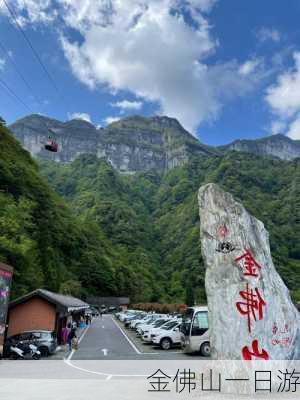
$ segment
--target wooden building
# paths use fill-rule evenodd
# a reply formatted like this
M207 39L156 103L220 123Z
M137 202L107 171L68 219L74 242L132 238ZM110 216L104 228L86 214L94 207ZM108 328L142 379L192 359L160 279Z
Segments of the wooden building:
M60 342L62 328L71 320L79 320L80 316L84 314L85 310L89 308L89 305L81 300L73 297L55 293L42 289L38 289L13 301L9 304L8 325L7 337L26 331L37 330L44 330L55 331L59 342Z

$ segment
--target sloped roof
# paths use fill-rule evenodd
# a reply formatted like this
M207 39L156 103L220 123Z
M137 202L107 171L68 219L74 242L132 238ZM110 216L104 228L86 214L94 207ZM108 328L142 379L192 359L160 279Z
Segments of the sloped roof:
M77 298L70 296L56 293L43 289L38 289L34 291L29 293L28 294L18 298L10 303L9 308L13 307L16 305L24 302L35 296L39 296L43 298L51 303L65 308L69 311L84 309L88 308L90 305Z

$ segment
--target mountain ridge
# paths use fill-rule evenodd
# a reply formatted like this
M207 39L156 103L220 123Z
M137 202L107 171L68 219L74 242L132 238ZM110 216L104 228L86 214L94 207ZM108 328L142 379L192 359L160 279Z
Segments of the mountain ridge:
M222 147L222 149L228 150L227 149L251 153L262 156L266 156L270 155L288 161L300 157L300 140L294 140L282 134L273 135L264 137L257 139L238 139L231 143Z
M261 156L269 156L287 160L291 160L300 156L300 141L295 141L283 135L274 135L254 140L240 139L226 145L214 147L202 143L190 133L184 129L176 119L165 116L146 117L137 115L126 117L110 124L106 127L97 128L90 122L79 119L75 119L64 122L37 114L33 114L19 120L8 127L31 155L58 162L70 163L83 154L94 154L99 158L105 158L118 171L128 174L156 169L164 172L178 166L182 166L193 158L206 155L217 156L222 154L228 150L251 153ZM56 140L59 146L59 152L53 154L44 150L44 145L49 136Z
M32 155L60 162L72 162L80 155L85 153L96 154L98 158L105 158L118 170L122 172L131 173L153 169L166 170L185 163L189 160L191 156L203 154L215 154L216 150L202 144L182 127L177 120L166 117L153 117L149 118L138 116L129 117L113 123L104 128L98 129L87 121L75 120L64 122L38 115L30 115L9 126L10 129L23 145ZM42 148L49 135L58 142L60 150L57 154L50 154Z

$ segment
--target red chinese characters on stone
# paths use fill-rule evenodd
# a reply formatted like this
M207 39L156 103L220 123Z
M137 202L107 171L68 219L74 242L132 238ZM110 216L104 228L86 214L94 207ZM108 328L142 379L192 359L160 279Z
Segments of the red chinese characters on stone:
M248 276L257 277L258 275L258 271L262 268L255 260L249 249L246 249L245 253L241 256L236 258L234 261L238 263L242 261L243 265L244 272L244 276Z
M273 346L280 345L278 346L285 347L289 347L291 345L292 341L293 340L289 337L286 337L282 338L278 338L272 339L272 342L271 342Z
M244 361L245 360L249 360L258 359L269 360L269 356L266 350L262 349L262 351L259 351L258 344L258 340L254 340L252 343L252 348L251 350L246 346L242 349L242 353Z
M272 331L273 337L271 341L272 346L288 347L291 345L292 341L291 337L289 335L289 331L290 331L288 323L281 324L279 327L275 321L273 324Z
M289 325L287 323L284 325L284 329L280 332L283 333L288 333L289 331Z
M274 323L272 329L273 336L274 335L276 335L278 331L278 327L276 323Z
M247 316L248 328L249 333L251 333L253 321L263 320L264 316L264 308L266 304L258 288L251 288L247 282L246 286L246 290L240 291L239 293L241 297L242 301L235 302L237 309L242 316ZM249 277L258 277L262 266L257 263L249 249L245 249L245 253L235 259L235 262L242 267L243 275ZM242 348L242 356L244 360L260 359L267 360L269 359L269 355L266 350L262 349L260 352L259 347L258 340L253 340L252 345L252 349L250 349L246 346ZM274 323L273 330L273 335L278 330Z
M217 235L223 239L226 237L229 232L226 226L227 225L224 225L220 226L217 230Z
M252 319L256 321L263 319L263 308L266 304L259 292L258 288L254 289L250 288L248 282L246 286L246 291L240 291L240 295L244 301L236 302L236 306L241 315L246 315L248 320L248 330L251 334L251 323Z

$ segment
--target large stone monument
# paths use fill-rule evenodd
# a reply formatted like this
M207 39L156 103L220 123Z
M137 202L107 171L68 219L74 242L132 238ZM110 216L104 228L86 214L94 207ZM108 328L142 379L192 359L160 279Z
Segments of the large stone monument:
M248 213L242 205L233 199L231 194L224 192L217 184L208 184L201 187L198 195L200 211L202 253L206 267L206 278L205 282L209 312L210 335L212 354L213 359L278 360L291 360L300 359L300 315L291 300L289 292L273 265L269 244L268 233L264 227L263 223Z

